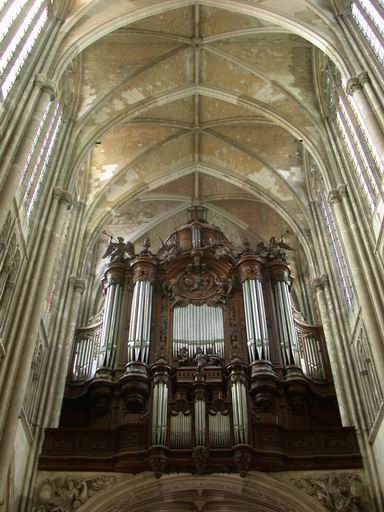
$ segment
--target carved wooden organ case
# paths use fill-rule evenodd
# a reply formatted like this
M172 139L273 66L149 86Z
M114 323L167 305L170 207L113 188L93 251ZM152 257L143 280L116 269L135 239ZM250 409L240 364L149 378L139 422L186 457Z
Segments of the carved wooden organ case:
M47 470L54 459L56 467L70 468L68 456L90 469L136 471L152 469L158 477L165 471L237 471L244 475L248 469L277 470L360 466L360 459L353 430L341 427L321 326L308 325L294 318L290 297L292 278L285 251L274 239L253 249L246 243L242 252L237 254L221 230L199 215L170 234L157 254L153 254L147 241L139 254L109 263L105 270L103 285L105 297L104 311L91 325L77 330L74 350L63 407L60 428L48 430L40 465ZM77 441L66 450L60 438L68 439L75 435Z

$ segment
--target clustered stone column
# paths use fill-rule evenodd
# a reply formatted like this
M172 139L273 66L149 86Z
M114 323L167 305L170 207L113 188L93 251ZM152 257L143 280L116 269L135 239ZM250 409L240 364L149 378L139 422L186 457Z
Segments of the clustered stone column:
M42 308L47 296L56 259L57 249L60 243L65 217L72 205L72 197L68 192L56 187L53 192L50 214L46 226L46 244L45 257L41 266L41 270L34 277L30 285L30 290L36 288L36 294L30 294L30 303L25 305L30 309L30 314L21 318L15 342L17 349L13 351L15 357L9 366L12 371L14 367L15 372L8 380L7 385L2 388L3 395L10 400L3 400L3 408L9 404L7 412L2 411L0 417L5 419L3 429L3 435L0 447L0 459L2 463L0 467L0 493L3 488L7 477L7 473L13 450L14 440L26 390L27 382L25 376L29 374L35 346L34 342L37 338L40 325Z
M350 268L355 286L356 294L358 296L362 319L366 329L367 337L369 338L372 351L374 365L377 369L377 373L381 389L384 390L384 379L383 374L379 369L384 367L384 347L382 340L378 323L382 322L382 306L375 292L376 283L372 282L370 287L368 288L366 280L370 279L370 275L371 271L366 260L359 258L353 235L351 230L354 226L354 217L348 202L349 200L346 186L343 184L329 192L328 200L334 210L336 219L348 258Z
M21 173L26 161L45 110L48 106L57 96L57 87L55 83L42 74L37 74L35 80L36 87L33 94L38 97L37 103L32 116L29 122L28 127L21 144L17 151L16 156L11 152L3 156L2 167L6 176L3 186L0 191L0 230L3 225L17 190L19 188ZM13 133L14 140L17 140L18 133Z
M347 426L351 425L351 420L349 412L348 402L345 387L342 383L343 379L342 370L340 362L339 351L336 343L332 321L334 321L334 315L331 302L327 302L325 295L325 287L329 287L329 281L327 273L322 275L322 276L314 278L312 281L312 286L316 296L318 306L321 320L327 342L327 349L331 363L332 374L337 394L339 407L343 425ZM327 309L330 308L331 312Z

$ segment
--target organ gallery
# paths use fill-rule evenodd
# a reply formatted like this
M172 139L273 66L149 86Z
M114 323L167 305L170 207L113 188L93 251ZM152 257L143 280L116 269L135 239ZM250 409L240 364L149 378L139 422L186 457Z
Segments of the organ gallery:
M168 236L157 253L152 253L150 241L145 238L143 247L137 250L121 238L110 240L104 255L107 261L102 282L104 305L99 315L86 326L77 329L59 428L47 431L39 469L73 469L132 472L152 471L158 479L165 473L184 472L198 474L232 472L245 476L251 470L273 471L360 468L361 460L353 430L341 426L322 326L309 324L295 318L291 295L294 277L289 266L287 247L282 238L259 243L255 248L246 240L240 253L221 230L207 221L205 208L193 207L188 210L189 220Z

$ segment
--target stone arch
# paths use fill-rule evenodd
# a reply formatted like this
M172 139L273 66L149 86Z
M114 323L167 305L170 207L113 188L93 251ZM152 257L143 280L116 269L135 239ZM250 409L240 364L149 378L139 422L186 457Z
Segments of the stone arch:
M159 511L164 512L170 510L197 512L220 511L224 512L234 510L241 512L325 512L324 508L315 500L283 480L260 473L253 473L244 478L229 474L219 474L199 476L195 475L165 475L157 481L151 472L124 478L93 497L78 509L78 512L116 512L129 510L130 512Z

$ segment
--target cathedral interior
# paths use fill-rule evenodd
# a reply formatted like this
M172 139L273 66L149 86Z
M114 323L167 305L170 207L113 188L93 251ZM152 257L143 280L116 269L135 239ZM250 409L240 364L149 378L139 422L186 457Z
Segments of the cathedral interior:
M384 0L0 0L0 512L216 512L384 512L384 113L382 103L384 95Z

